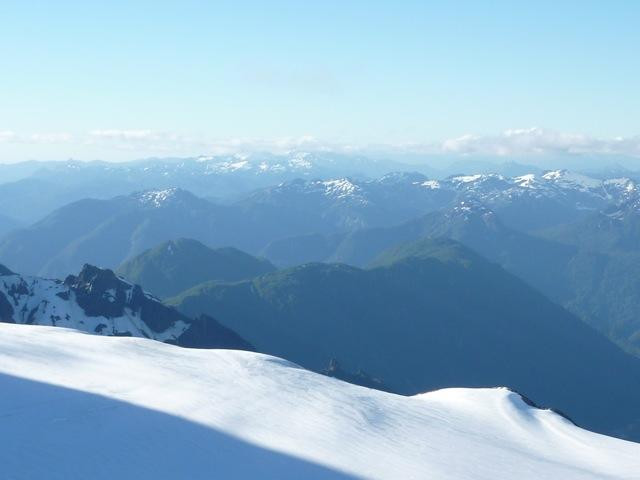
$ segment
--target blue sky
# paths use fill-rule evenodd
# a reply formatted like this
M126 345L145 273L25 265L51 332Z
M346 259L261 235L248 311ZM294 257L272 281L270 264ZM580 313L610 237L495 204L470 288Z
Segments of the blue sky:
M640 1L499 2L265 1L220 2L164 1L94 2L2 2L0 12L0 161L67 158L119 160L157 154L196 155L218 147L259 148L310 144L334 146L395 145L441 145L449 139L469 138L481 145L502 140L505 130L544 132L544 138L578 139L585 144L601 145L619 136L640 154L637 137L640 132L640 61Z

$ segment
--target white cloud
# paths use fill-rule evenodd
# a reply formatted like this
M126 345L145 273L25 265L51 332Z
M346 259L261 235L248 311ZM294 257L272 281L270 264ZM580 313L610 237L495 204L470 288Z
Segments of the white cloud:
M15 139L16 135L15 132L6 130L0 130L0 143L5 142L9 142Z
M640 157L640 136L603 139L582 134L560 132L535 127L531 128L510 129L496 135L480 135L468 134L438 142L421 142L398 144L365 144L355 145L325 141L309 135L293 137L267 138L244 137L221 139L203 135L185 135L180 133L145 129L98 129L83 133L37 133L23 134L8 130L0 130L0 144L66 144L68 152L72 153L85 147L91 148L100 157L109 158L111 152L116 150L127 152L127 157L158 155L194 156L202 154L222 154L264 152L279 154L297 150L369 154L399 154L483 156L543 156L580 154L597 155L620 155Z
M163 134L149 130L141 129L143 130L130 130L108 129L103 130L94 130L88 133L91 138L99 139L125 141L138 140L144 141L152 140L158 140L162 138Z
M4 142L7 143L21 143L25 144L40 143L46 144L61 143L65 143L70 142L74 137L68 133L44 133L22 134L18 134L12 131L6 131L0 131L0 143Z
M466 155L478 154L504 156L528 155L571 154L614 154L634 156L640 156L640 136L623 138L601 139L581 134L559 132L533 127L533 128L505 130L502 134L482 136L469 134L446 140L440 146L440 150L444 153L452 153Z
M85 136L83 144L88 145L96 145L127 150L146 150L150 149L158 152L169 153L173 152L180 153L194 149L200 149L204 147L204 143L200 139L171 132L156 131L148 129L101 129L88 132Z
M201 153L222 155L226 154L259 152L282 153L298 150L321 151L325 150L336 151L343 150L346 146L323 142L312 136L287 137L271 139L243 137L220 139L202 136L186 136L181 134L148 130L130 130L106 129L104 130L94 130L88 133L85 144L111 146L121 149L145 149L168 153L172 152L179 153L190 151L194 154L201 154Z
M309 150L313 151L332 150L340 150L343 146L335 144L330 144L323 142L312 136L301 136L299 137L286 137L273 139L251 138L240 138L211 140L207 145L209 149L212 153L224 154L242 152L256 152L285 153L294 150Z
M46 144L61 143L66 143L71 142L74 138L72 134L68 133L36 133L28 136L25 142L40 143Z

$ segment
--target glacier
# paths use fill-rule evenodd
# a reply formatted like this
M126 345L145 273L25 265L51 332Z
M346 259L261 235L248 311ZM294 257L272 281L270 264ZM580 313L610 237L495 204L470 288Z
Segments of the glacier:
M555 412L536 408L507 388L483 389L452 388L406 397L360 387L307 371L289 362L267 355L243 351L186 349L142 338L96 336L65 328L0 323L0 466L3 479L48 479L291 478L456 479L636 479L640 470L640 445L583 430Z

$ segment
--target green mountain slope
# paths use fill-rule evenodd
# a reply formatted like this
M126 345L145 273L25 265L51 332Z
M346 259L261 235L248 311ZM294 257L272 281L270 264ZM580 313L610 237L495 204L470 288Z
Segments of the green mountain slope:
M612 217L602 214L595 214L577 223L545 232L546 239L514 230L504 225L495 213L480 205L466 202L464 206L431 213L417 219L393 227L365 229L333 236L298 237L275 242L263 253L274 260L286 265L288 259L305 260L298 252L305 252L310 261L336 261L362 266L376 262L376 257L386 249L427 237L453 239L471 248L539 290L549 298L562 305L630 352L640 356L640 284L637 280L640 275L640 234L633 233L638 216L632 212Z
M165 242L147 251L124 263L118 268L117 273L132 282L143 286L148 291L161 298L172 296L196 285L208 281L224 281L231 282L250 278L276 270L274 266L266 260L257 258L231 247L212 249L195 240L189 239L179 239Z

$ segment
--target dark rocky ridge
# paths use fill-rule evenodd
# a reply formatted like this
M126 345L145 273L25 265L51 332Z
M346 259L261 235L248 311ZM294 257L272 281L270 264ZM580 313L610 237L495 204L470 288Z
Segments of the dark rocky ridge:
M121 317L127 307L140 314L140 318L155 332L160 332L166 330L178 319L185 319L173 309L166 307L157 300L145 293L139 285L132 285L118 278L112 270L99 268L86 264L77 276L71 275L66 278L64 283L74 293L77 302L88 316Z
M113 271L86 264L78 275L70 275L63 281L20 276L0 265L0 321L8 323L19 323L70 327L96 334L122 336L142 336L185 347L200 348L225 348L247 350L255 350L252 346L230 329L221 325L212 317L199 317L193 320L173 308L163 304L156 298L144 292L140 286L129 283L117 277Z

